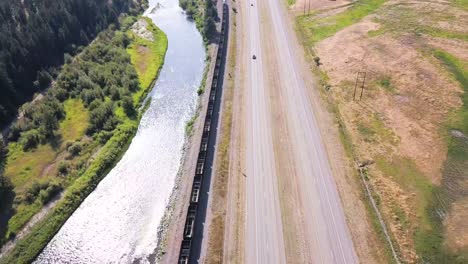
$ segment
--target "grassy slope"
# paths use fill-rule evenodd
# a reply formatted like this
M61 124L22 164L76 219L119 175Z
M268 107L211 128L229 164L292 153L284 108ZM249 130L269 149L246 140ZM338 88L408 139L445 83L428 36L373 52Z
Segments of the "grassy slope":
M394 4L396 5L388 5L382 13L383 18L376 19L382 26L377 30L368 32L370 36L375 36L387 33L393 34L410 33L417 35L423 34L435 37L468 41L468 35L458 31L442 29L428 24L421 16L427 19L430 15L435 21L439 20L443 20L449 23L456 23L456 17L442 13L434 14L434 12L430 13L420 14L424 11L417 11L410 6L400 5Z
M64 109L66 113L65 119L61 122L59 131L62 136L63 142L79 140L85 133L87 127L89 115L87 107L85 108L82 101L78 99L69 99L64 102Z
M358 22L363 18L371 13L381 6L386 0L365 0L355 2L350 8L345 11L333 16L316 19L312 19L310 15L298 17L297 21L300 29L302 29L309 45L312 45L323 39L330 37L339 31L349 26Z
M128 46L127 51L130 55L132 64L135 65L139 77L140 87L145 87L133 95L134 102L138 104L140 98L144 98L144 95L151 89L151 85L158 75L163 63L168 44L167 36L153 23L150 18L144 18L148 23L148 28L153 34L155 41L150 41L139 37L130 30L128 33L133 39L132 44ZM139 52L139 48L146 47L147 52Z
M457 256L446 250L443 245L444 240L442 221L437 213L442 208L441 201L454 198L449 195L450 191L446 183L440 188L432 185L411 160L398 157L391 159L387 157L377 157L376 162L379 169L386 174L393 177L406 191L414 193L418 208L417 213L420 225L414 237L417 251L424 260L433 263L463 263L467 262L467 256L462 254ZM303 43L310 47L319 41L333 35L337 32L357 22L383 4L382 0L361 1L346 11L334 16L318 19L312 19L306 16L297 18L298 29L303 37ZM447 124L449 130L456 129L468 136L468 83L467 62L461 61L454 56L440 50L435 50L433 54L461 85L464 91L462 96L463 106L452 114ZM382 28L370 33L370 37L388 32L412 32L416 34L424 34L432 36L467 41L467 35L458 32L448 31L421 25L417 23L418 16L408 8L407 12L403 12L396 22L383 24ZM466 162L468 158L467 140L461 140L448 135L449 151L447 161L445 165L444 174L450 169L453 174L454 166L458 172L468 171ZM457 6L466 9L466 0L454 1ZM382 134L363 127L361 132L375 134ZM403 214L401 214L402 224L406 221ZM344 139L345 147L349 144L348 140ZM394 210L399 215L398 210Z
M316 55L313 46L319 41L332 36L343 29L361 21L365 17L380 8L385 2L385 0L362 0L353 4L353 6L338 14L331 16L318 19L313 18L316 13L304 16L300 16L296 18L296 29L300 38L302 45L304 45L309 62L314 64L313 59ZM347 157L356 161L356 155L350 134L341 114L339 107L332 98L327 95L324 88L319 91L328 103L329 110L334 114L338 123L340 141L343 145ZM386 239L383 234L382 228L373 209L369 203L365 203L371 217L372 224L382 241ZM320 85L325 88L328 85L329 77L327 73L318 68L312 67L314 74L318 77ZM392 263L392 258L389 246L386 250L386 259L381 259L382 263ZM379 122L371 125L372 133L376 133L382 130ZM377 201L379 197L374 197ZM381 245L376 245L376 247L381 247Z
M25 152L20 144L15 142L9 144L8 164L6 170L6 174L12 181L16 194L20 196L35 182L45 182L51 180L60 180L56 176L47 174L43 175L43 170L54 163L56 157L65 149L65 142L77 140L83 136L88 123L88 111L79 99L69 99L64 102L65 119L60 122L59 134L62 140L61 145L54 149L50 144L44 144L39 146L33 150ZM9 220L6 235L7 238L11 233L17 233L31 218L36 213L43 207L39 200L29 205L23 203L16 207L14 216Z
M87 169L86 173L76 180L68 189L63 199L45 219L35 225L29 234L23 239L19 241L11 253L0 260L0 263L27 263L32 262L35 258L53 237L67 219L92 190L96 187L98 183L119 159L123 152L127 147L136 130L137 126L136 122L127 121L129 122L119 126L115 134L106 144L100 152L100 153L91 166Z
M0 264L13 263L27 263L32 262L68 218L107 173L121 157L127 148L137 129L139 120L132 120L126 117L116 129L116 131L110 140L105 144L92 164L79 178L72 183L66 191L64 197L53 210L44 219L34 226L30 233L23 239L19 241L11 253L0 260ZM160 30L149 19L151 31L157 32L157 37L153 43L144 41L144 44L149 46L154 54L140 59L139 62L153 65L144 74L137 71L142 89L133 95L136 104L139 104L150 89L153 81L157 76L163 64L165 53L167 49L167 36ZM79 138L83 135L88 123L88 112L84 108L80 100L69 99L64 105L67 115L60 125L60 131L64 134L63 139L68 140ZM34 203L30 208L24 210L24 215L20 219L16 220L17 224L12 225L18 230L23 226L19 222L26 223L36 212L43 207L39 204ZM141 44L141 38L133 38L131 45L135 47L135 43ZM132 58L132 64L138 68L138 64ZM131 54L132 48L127 51ZM35 157L35 159L43 159L40 157ZM143 61L144 58L149 61ZM34 152L30 155L34 156Z
M449 121L449 129L454 129L462 131L466 135L468 135L468 61L463 61L454 56L449 53L442 50L434 50L434 56L441 62L444 67L449 73L453 75L454 79L457 80L464 92L461 96L462 98L463 106L454 113L451 117ZM466 156L463 158L468 158Z
M457 138L450 134L450 131L457 130L468 136L468 62L463 61L444 51L440 50L433 50L434 57L438 59L447 72L459 83L464 92L461 95L463 104L461 108L455 110L447 120L446 129L447 129L446 136L448 148L447 158L444 164L442 184L437 187L433 187L430 197L427 198L427 205L425 208L425 218L429 226L421 228L416 232L415 237L416 248L418 252L425 261L432 263L466 263L468 260L468 251L453 253L444 246L444 231L443 220L440 216L440 212L448 213L451 202L464 199L468 197L462 190L464 182L468 175L468 140L465 138Z

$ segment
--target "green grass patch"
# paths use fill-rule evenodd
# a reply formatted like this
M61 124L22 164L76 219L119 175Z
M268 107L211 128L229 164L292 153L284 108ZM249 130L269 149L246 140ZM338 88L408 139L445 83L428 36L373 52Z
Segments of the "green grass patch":
M406 214L402 208L396 203L395 203L391 205L392 211L393 211L398 219L397 219L404 229L407 230L409 227L410 229L410 222Z
M381 117L377 114L375 114L372 119L370 126L373 131L378 135L380 136L381 140L384 140L389 142L394 145L398 144L399 140L400 140L398 136L390 129L386 127Z
M370 14L380 7L386 0L362 0L356 2L348 9L336 15L322 18L315 19L310 16L302 16L298 17L298 25L306 30L303 31L306 32L309 44L313 44L328 37L332 36L339 31L351 25L361 21L361 19Z
M37 148L30 151L25 152L20 143L13 142L8 145L9 152L7 160L7 164L5 172L5 175L9 177L15 187L15 192L22 192L26 187L31 185L33 181L40 178L42 172L49 164L53 162L57 154L55 150L48 144L39 145Z
M370 37L381 35L385 33L400 35L410 33L414 34L415 36L426 35L434 37L460 40L464 41L468 41L468 34L436 27L438 22L453 23L457 22L456 18L452 15L441 12L437 12L437 10L423 11L418 11L410 6L399 4L393 4L380 11L376 20L381 26L379 29L367 32Z
M456 6L465 10L468 10L468 0L454 0L453 2L455 5Z
M417 29L416 28L416 33L425 34L435 37L451 39L456 39L464 41L468 41L468 34L460 32L445 30L447 29L443 29L432 27L427 27L429 26L423 27L423 26Z
M388 142L393 145L396 145L399 141L398 137L393 131L386 127L384 123L381 119L379 115L376 114L372 116L371 120L366 122L358 122L357 127L358 132L362 135L365 141L369 142L373 142L377 140L382 141Z
M462 100L463 104L461 108L456 111L455 113L450 116L449 125L449 129L454 129L458 130L462 132L466 135L468 135L468 62L461 60L449 53L439 49L435 49L433 52L434 56L441 62L443 66L453 77L459 84L464 91L461 95Z
M373 141L373 138L376 132L370 127L362 123L358 123L357 125L357 129L358 131L363 137L365 141L369 142Z
M288 7L289 6L291 6L295 4L296 2L296 0L287 0Z
M467 198L467 193L466 180L468 176L468 141L466 138L453 136L450 131L456 130L468 135L468 62L461 60L449 53L438 49L434 49L433 54L447 71L460 85L464 92L460 94L463 103L462 107L455 110L451 113L446 123L445 132L448 148L447 158L444 164L442 174L443 176L441 185L434 190L430 208L429 207L428 211L433 228L432 232L425 230L419 230L416 236L416 242L417 249L424 261L431 263L468 263L468 252L466 249L456 254L445 247L444 230L443 219L440 212L444 214L450 213L452 202L463 200Z
M64 103L65 119L60 123L60 127L59 132L61 134L63 142L70 141L74 141L80 139L85 133L89 120L89 112L87 108L85 108L81 100L76 98L72 98L65 101Z
M31 204L20 204L16 209L17 213L9 220L8 225L8 229L6 235L7 238L11 236L13 234L17 234L23 227L35 214L41 210L42 206L42 205L38 200Z
M187 121L185 128L185 134L190 136L191 135L192 135L195 122L198 116L198 114L194 114L196 115L193 115L191 119Z
M150 18L140 18L146 20L148 24L147 29L153 33L154 42L138 36L130 30L126 33L132 37L132 43L127 47L127 51L131 58L131 63L135 66L140 84L141 88L139 91L133 94L134 103L138 104L152 87L153 82L158 76L160 70L164 62L164 58L167 50L168 40L164 32L155 25Z
M391 78L390 76L385 76L381 78L377 81L377 84L386 90L392 93L394 93L396 89L392 83Z
M444 228L442 222L441 213L447 208L443 208L449 200L447 190L443 187L433 186L429 180L421 173L414 162L410 159L393 156L391 160L386 157L381 156L376 158L376 163L379 169L387 176L391 176L406 193L413 194L412 200L415 204L417 219L417 223L416 230L414 234L414 240L417 253L422 259L424 263L467 263L463 255L456 255L449 252L444 245ZM405 222L406 221L401 214L401 210L398 209L393 211Z
M414 193L415 195L413 201L417 205L418 211L416 212L419 218L423 228L430 228L430 223L425 212L428 205L428 201L431 200L433 188L431 183L419 170L416 165L412 160L395 156L390 159L386 157L380 156L376 158L377 167L387 176L392 177L400 186L404 190L408 193Z

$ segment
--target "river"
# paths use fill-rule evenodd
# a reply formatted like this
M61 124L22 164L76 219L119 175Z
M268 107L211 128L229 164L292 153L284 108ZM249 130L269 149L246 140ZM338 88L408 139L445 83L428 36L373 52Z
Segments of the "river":
M36 260L35 263L129 263L136 262L147 264L157 245L159 226L169 200L182 159L185 139L185 124L194 113L197 102L197 89L200 85L205 65L205 52L202 38L194 23L188 20L178 5L178 0L150 0L149 7L145 14L149 17L167 34L169 43L164 65L153 90L149 95L152 99L151 104L143 116L138 131L129 148L115 168L107 175L67 221Z

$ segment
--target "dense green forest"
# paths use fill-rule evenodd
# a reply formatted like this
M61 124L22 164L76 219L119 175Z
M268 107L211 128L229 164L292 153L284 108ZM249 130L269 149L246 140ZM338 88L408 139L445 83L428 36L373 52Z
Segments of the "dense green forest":
M95 38L98 33L117 21L120 14L125 13L132 14L142 10L145 0L115 0L111 1L103 0L23 0L21 1L0 1L0 126L5 125L15 114L19 105L31 99L33 94L49 86L50 82L58 73L57 67L70 58L80 50L80 46L85 45ZM58 112L53 114L60 117Z
M194 19L198 28L202 34L205 42L208 42L213 39L213 38L216 33L216 27L215 22L219 20L216 7L216 1L210 0L179 0L180 7L185 10L188 17Z

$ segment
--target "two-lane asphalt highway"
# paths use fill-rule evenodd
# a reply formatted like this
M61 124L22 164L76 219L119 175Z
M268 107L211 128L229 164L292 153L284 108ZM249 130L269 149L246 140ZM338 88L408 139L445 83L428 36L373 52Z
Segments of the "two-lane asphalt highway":
M250 56L246 65L247 83L246 135L247 139L246 151L247 179L245 244L246 250L246 263L286 263L285 244L283 237L283 227L289 223L282 223L281 209L278 192L278 174L276 164L283 162L274 153L272 134L273 125L271 107L283 107L282 111L287 117L284 125L289 132L286 136L291 146L297 182L301 203L297 203L300 208L304 225L300 229L307 245L303 247L310 250L308 263L357 263L357 258L329 163L327 154L322 142L320 132L307 90L312 88L306 86L297 63L297 53L291 39L295 37L288 25L287 17L284 13L282 0L265 0L258 5L256 0L247 3L245 19L247 31L245 35L249 44L243 56ZM263 83L270 73L271 67L264 67L262 52L269 41L274 43L274 54L267 54L277 67L279 89L272 89ZM267 36L260 34L261 21L267 27L271 27L272 34ZM269 101L270 96L281 98L281 106L271 105ZM254 60L250 57L254 54L258 57ZM281 175L282 178L290 175Z
M251 0L252 5L256 8L248 8L248 20L246 24L249 41L248 48L250 52L246 52L244 60L247 64L249 90L247 109L247 125L250 129L247 133L247 172L247 213L246 218L247 224L246 229L246 257L249 263L286 263L282 229L281 215L277 183L274 152L272 138L270 110L266 100L268 96L264 82L263 61L261 53L261 44L259 22L259 17L256 0ZM252 59L255 54L256 59Z

